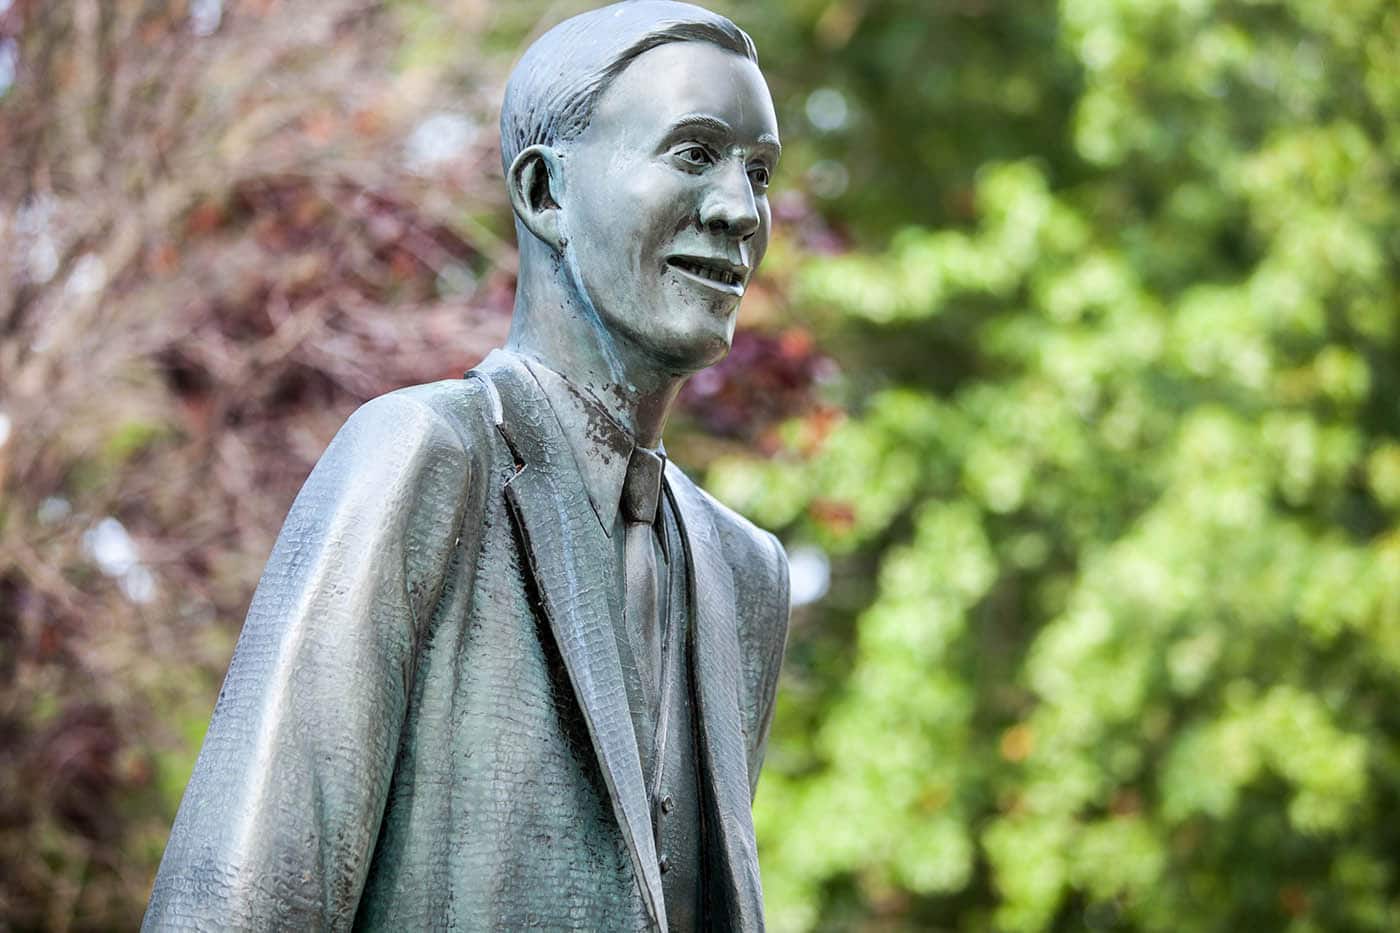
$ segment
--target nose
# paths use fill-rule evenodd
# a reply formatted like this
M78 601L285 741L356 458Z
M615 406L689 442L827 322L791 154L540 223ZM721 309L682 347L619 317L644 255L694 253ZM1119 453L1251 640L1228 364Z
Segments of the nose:
M745 240L753 236L760 224L760 216L746 170L742 164L731 162L713 176L714 181L707 191L700 207L699 220L702 227L710 232Z

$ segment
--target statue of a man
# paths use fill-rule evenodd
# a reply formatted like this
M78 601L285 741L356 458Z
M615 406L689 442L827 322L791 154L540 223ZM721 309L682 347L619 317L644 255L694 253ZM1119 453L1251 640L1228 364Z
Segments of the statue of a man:
M510 78L501 121L503 159L520 242L519 286L509 343L463 379L404 389L368 402L341 429L295 501L261 580L162 863L144 923L150 929L755 930L762 927L762 904L751 811L788 623L787 565L779 542L707 497L660 450L662 428L684 381L728 352L740 301L770 236L766 189L780 150L774 110L749 37L727 19L683 2L631 0L568 19L530 47Z

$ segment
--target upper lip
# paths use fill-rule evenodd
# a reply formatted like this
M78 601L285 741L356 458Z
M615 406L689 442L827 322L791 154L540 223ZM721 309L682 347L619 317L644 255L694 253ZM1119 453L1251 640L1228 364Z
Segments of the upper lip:
M735 263L723 257L704 256L688 254L676 254L666 258L669 265L678 265L683 268L687 265L696 267L704 273L718 273L734 279L730 284L742 286L746 281L751 270L749 266ZM711 274L709 277L718 277Z

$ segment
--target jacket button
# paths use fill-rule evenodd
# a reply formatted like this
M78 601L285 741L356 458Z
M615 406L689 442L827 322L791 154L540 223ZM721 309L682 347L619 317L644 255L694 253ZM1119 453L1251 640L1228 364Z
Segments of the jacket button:
M659 859L659 869L662 874L668 873L670 865L668 855L662 854Z
M670 794L663 797L661 804L661 808L663 813L669 814L674 808L674 799Z

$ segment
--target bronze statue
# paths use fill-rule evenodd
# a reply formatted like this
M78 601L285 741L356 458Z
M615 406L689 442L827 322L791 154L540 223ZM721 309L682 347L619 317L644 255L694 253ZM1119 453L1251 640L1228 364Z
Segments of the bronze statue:
M520 281L509 342L464 378L400 390L366 403L338 433L293 505L254 598L201 754L176 820L144 922L147 929L757 930L764 922L750 806L773 707L788 618L787 561L777 540L713 501L663 456L661 430L683 383L728 352L740 300L765 250L771 220L765 192L779 152L775 113L749 37L726 18L681 2L633 0L571 18L535 42L511 75L501 121L503 159L520 242Z

